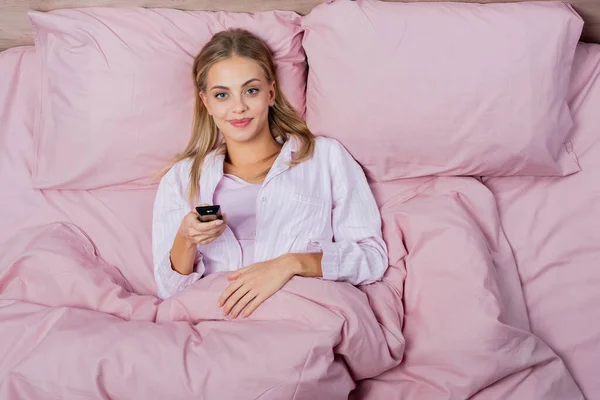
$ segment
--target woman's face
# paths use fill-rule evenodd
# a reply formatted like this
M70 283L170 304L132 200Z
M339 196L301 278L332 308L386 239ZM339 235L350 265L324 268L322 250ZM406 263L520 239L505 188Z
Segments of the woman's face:
M262 135L271 135L268 126L268 118L269 106L274 105L275 95L275 84L267 82L264 74L258 63L245 57L233 56L212 65L208 72L206 90L200 93L201 99L215 123L224 136L227 142L249 142Z

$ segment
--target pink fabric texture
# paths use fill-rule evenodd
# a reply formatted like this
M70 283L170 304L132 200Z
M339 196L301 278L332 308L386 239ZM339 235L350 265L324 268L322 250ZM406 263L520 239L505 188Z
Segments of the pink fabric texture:
M587 399L600 400L600 382L597 374L600 358L600 321L597 316L600 309L600 65L600 44L582 44L577 49L570 95L570 104L575 124L572 138L574 149L579 156L582 172L567 178L550 178L538 179L526 177L494 178L485 182L495 195L503 225L516 258L533 332L545 341L562 357Z
M447 177L428 177L374 184L373 189L380 205L383 219L384 237L390 247L390 264L399 267L404 275L403 283L387 276L384 280L397 286L404 285L404 321L403 332L406 342L405 355L401 364L377 377L359 382L354 399L385 399L398 398L411 400L432 399L584 399L560 358L543 342L530 332L528 317L512 252L501 227L493 194L475 178Z
M170 9L118 9L90 8L30 13L40 60L42 85L41 106L36 123L35 135L37 156L32 175L33 186L37 188L78 189L92 189L110 186L131 188L148 185L172 157L183 150L191 132L194 98L194 83L191 75L193 59L213 34L225 29L237 27L249 29L265 40L273 52L281 87L297 110L304 114L305 100L306 65L301 43L300 16L294 13L274 11L254 14L187 12Z
M22 226L24 221L30 218L32 209L38 204L39 197L30 188L30 183L32 156L32 145L30 132L33 128L33 117L39 104L39 90L38 69L35 62L35 49L31 47L9 49L0 53L0 121L0 244L4 243L10 237Z
M31 188L30 177L35 158L33 132L35 115L39 102L39 70L34 47L13 48L0 54L0 110L0 246L4 250L7 241L19 230L56 222L73 222L91 236L105 260L113 265L129 265L131 268L122 268L123 273L137 293L157 293L152 273L151 235L152 223L152 207L157 187L135 190L103 190L87 191L37 190Z
M356 380L374 377L400 362L403 348L400 322L389 309L383 316L389 323L378 324L377 303L388 300L389 287L383 283L378 284L381 295L376 298L366 295L350 285L305 278L295 278L247 320L228 321L215 303L228 284L223 274L211 275L180 295L161 303L156 297L135 294L119 270L100 259L88 238L74 226L54 224L23 231L10 243L10 250L0 255L0 318L3 328L0 352L2 356L0 398L12 398L11 394L21 391L30 395L32 387L47 394L47 398L87 397L184 399L189 398L228 399L256 398L273 399L311 399L317 394L329 399L346 399ZM28 324L27 333L23 331L23 322Z
M533 2L502 4L424 3L381 2L372 0L335 1L317 6L301 23L305 29L303 43L309 64L306 121L313 132L339 139L365 168L371 179L379 181L431 175L521 175L561 176L580 171L568 140L572 122L566 99L573 56L583 25L581 18L566 4L555 2Z
M32 136L37 84L33 49L27 47L0 54L0 75L10 77L0 87L0 163L0 184L14 196L0 196L0 229L2 248L0 266L0 398L63 399L77 395L89 398L247 398L249 393L262 394L262 399L343 399L352 388L352 398L374 400L402 397L406 399L531 399L558 400L583 398L562 360L531 332L515 263L490 191L475 179L454 177L420 178L371 185L383 216L383 234L390 251L390 266L383 282L355 289L345 284L297 278L248 320L224 321L215 303L226 282L219 273L202 280L167 301L158 303L152 272L150 230L155 188L145 190L33 191L26 180L34 158ZM535 292L536 313L530 323L561 351L578 381L593 389L593 368L587 368L598 350L593 341L595 325L585 325L596 316L598 307L556 309L562 298L550 289L560 287L549 276ZM597 116L593 113L598 100L586 77L577 79L580 99L587 98L575 113L578 126L587 126L576 149L583 151L583 173L575 176L597 177L592 167L586 176L586 152L593 156L597 143ZM593 287L592 259L576 260L577 270L563 269L563 277L574 276ZM509 228L509 243L527 247L532 238L512 235ZM569 359L571 349L584 342L589 355ZM560 221L574 235L579 224L569 224L567 207ZM594 207L589 207L586 230L599 218ZM521 211L535 213L540 204L521 203ZM591 229L586 254L593 257L594 237ZM586 60L587 77L597 80ZM569 310L583 315L567 320ZM557 315L547 314L555 307Z

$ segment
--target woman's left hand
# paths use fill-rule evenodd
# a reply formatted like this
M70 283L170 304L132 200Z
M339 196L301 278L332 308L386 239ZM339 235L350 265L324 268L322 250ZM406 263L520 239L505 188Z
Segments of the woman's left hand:
M218 300L218 305L224 307L224 314L227 315L231 314L235 319L244 309L243 318L248 317L256 308L280 289L294 276L293 265L291 262L286 262L285 257L280 257L276 259L251 265L240 269L228 276L228 280L233 281L226 289Z

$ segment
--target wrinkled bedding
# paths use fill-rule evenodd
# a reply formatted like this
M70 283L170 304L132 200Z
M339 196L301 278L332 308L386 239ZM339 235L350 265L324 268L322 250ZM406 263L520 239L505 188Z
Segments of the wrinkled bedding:
M383 295L369 298L350 285L296 278L247 320L226 320L215 302L228 283L222 274L212 275L200 281L188 290L162 303L154 296L136 294L118 269L101 260L89 239L75 227L63 224L51 224L18 233L0 258L0 320L3 326L0 350L2 357L0 397L28 394L34 399L38 390L60 399L78 395L87 398L166 398L173 399L206 398L234 399L249 398L283 398L308 399L319 393L323 398L342 399L347 397L356 380L377 376L400 362L404 345L398 319L387 319L391 324L380 326L368 303L381 301L394 294L384 283L378 284Z
M352 398L359 399L584 399L571 373L577 366L567 366L546 340L547 331L538 330L543 313L530 320L531 306L521 287L526 265L512 254L522 237L511 234L504 221L506 208L498 210L497 193L473 177L419 178L372 185L383 216L384 236L389 249L390 267L383 282L356 288L347 284L295 278L246 320L225 320L215 302L227 283L222 274L204 278L183 292L161 303L156 297L150 258L150 221L154 188L124 191L32 191L27 184L34 152L31 136L35 97L33 48L21 48L0 54L0 71L11 78L0 86L0 103L11 105L0 110L0 183L5 190L0 203L0 399L125 399L129 398L320 399Z
M501 227L494 197L488 189L474 178L430 178L374 187L376 195L382 202L385 236L391 244L390 257L393 262L402 257L406 270L404 289L404 333L406 344L404 360L400 365L375 378L360 383L355 398L382 399L386 398L421 399L577 399L583 398L563 363L545 343L531 333L518 275L510 247ZM395 239L399 230L405 248L403 252ZM390 194L404 192L404 197Z
M484 389L503 399L509 393L530 398L581 398L577 388L560 359L545 344L531 333L510 248L499 227L492 195L476 179L434 179L420 184L408 199L391 198L383 205L386 239L390 244L392 265L384 282L362 287L362 291L348 284L309 279L295 278L247 320L226 321L215 302L227 284L223 275L211 275L162 303L153 295L136 294L119 269L103 261L88 236L72 224L56 223L20 231L8 244L0 259L0 321L3 327L0 348L2 359L0 394L10 399L11 393L46 393L59 399L75 395L94 398L273 398L346 398L358 380L355 398L379 398L400 394L405 398L468 398ZM406 358L402 364L404 346L401 295L404 287Z
M522 283L532 331L552 347L563 360L587 399L592 400L600 399L600 381L597 376L600 365L600 321L598 317L600 308L600 45L581 43L577 49L570 93L570 105L575 124L571 141L583 171L569 177L536 179L525 177L495 178L484 181L496 198L503 226L514 254Z

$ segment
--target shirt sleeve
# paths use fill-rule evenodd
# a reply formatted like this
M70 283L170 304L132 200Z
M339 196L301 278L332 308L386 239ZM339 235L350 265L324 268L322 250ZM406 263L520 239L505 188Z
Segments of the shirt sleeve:
M324 279L350 282L355 285L372 283L381 279L388 267L388 258L387 249L382 235L381 216L374 198L362 169L342 145L336 142L331 151L332 187L333 197L332 220L333 242L318 241L311 244L323 253L321 265Z
M201 254L197 247L194 270L190 275L182 275L172 269L170 254L175 237L182 220L190 211L181 182L177 182L178 177L173 168L161 179L154 203L153 215L152 238L154 273L158 289L158 297L164 300L191 284L200 279L205 270Z

